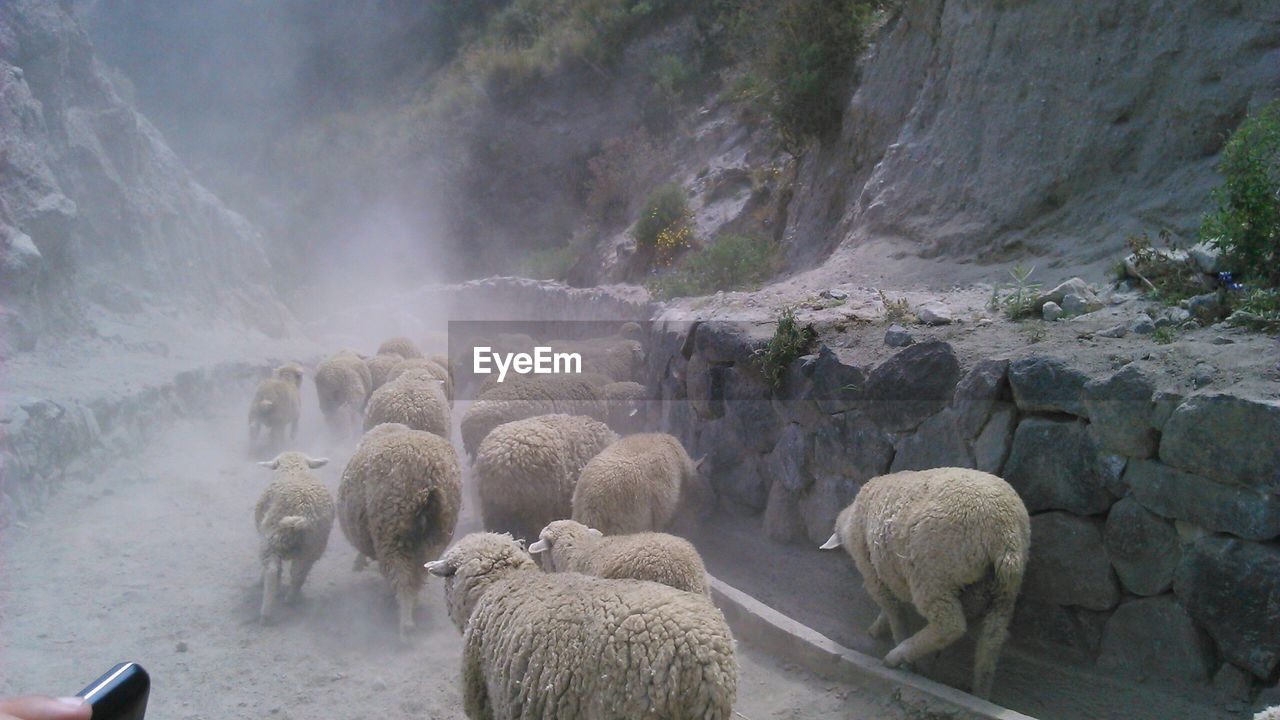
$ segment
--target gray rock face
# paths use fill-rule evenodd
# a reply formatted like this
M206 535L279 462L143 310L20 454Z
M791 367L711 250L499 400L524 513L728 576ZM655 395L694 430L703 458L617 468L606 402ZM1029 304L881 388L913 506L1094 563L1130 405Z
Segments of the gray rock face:
M1031 517L1031 556L1027 568L1022 592L1029 598L1062 606L1078 606L1093 610L1109 610L1120 600L1119 586L1107 556L1099 526L1096 522L1067 513L1051 512Z
M685 386L688 399L699 418L706 420L722 417L724 413L724 387L728 369L723 365L711 365L699 354L695 354L689 360L685 370L686 380Z
M1004 478L1018 491L1031 513L1047 510L1066 510L1081 515L1089 515L1104 512L1113 501L1107 489L1109 469L1084 424L1079 422L1032 417L1021 420L1015 432L1012 448L1004 469Z
M1212 274L1219 272L1219 264L1221 252L1217 247L1204 242L1200 242L1188 249L1188 254L1201 273Z
M1064 309L1057 302L1049 301L1044 304L1041 309L1042 316L1044 320L1052 322L1057 320L1064 316Z
M812 383L813 398L821 411L830 414L841 412L855 407L863 396L866 379L862 369L854 365L842 363L833 351L824 345L814 359L806 364L802 371L807 373Z
M1082 278L1074 277L1061 283L1038 297L1035 302L1036 307L1042 309L1044 305L1051 302L1066 310L1066 298L1073 297L1084 306L1093 306L1092 309L1099 309L1101 305L1091 287Z
M886 332L884 341L887 346L894 347L905 347L914 343L914 339L908 330L902 326L894 324L890 326Z
M1104 537L1107 552L1124 588L1135 595L1146 596L1158 595L1171 587L1176 569L1181 557L1181 544L1177 533L1171 522L1151 513L1134 500L1126 498L1116 503L1110 510L1105 526Z
M1177 596L1192 617L1216 642L1222 656L1260 678L1266 678L1274 671L1280 658L1280 596L1280 548L1234 539L1207 537L1196 542L1186 553L1176 575L1174 589Z
M984 427L995 403L1007 386L1006 382L1008 361L1004 360L985 360L976 364L970 372L957 384L952 406L959 434L966 439L975 437Z
M1124 477L1133 497L1144 506L1163 517L1188 521L1212 531L1229 533L1246 539L1267 540L1280 536L1280 496L1259 492L1249 488L1218 483L1199 476L1183 472L1154 461L1138 460L1129 464Z
M773 541L781 543L792 543L807 539L806 526L799 510L797 493L788 490L781 483L775 482L770 489L763 517L763 524L766 535Z
M710 363L730 363L745 364L753 361L755 353L763 348L774 334L773 324L758 324L727 321L706 321L698 324L694 337L694 349Z
M1002 476L1003 468L1010 451L1017 422L1016 408L1012 404L1002 403L993 408L987 423L973 443L975 467L980 470Z
M1083 388L1088 379L1085 374L1068 366L1062 359L1051 357L1029 357L1010 362L1008 375L1016 405L1025 412L1062 412L1087 417L1087 409L1083 403Z
M769 452L776 442L781 428L781 422L770 399L770 389L754 371L745 370L738 365L728 370L725 386L725 417L736 446L759 453Z
M1224 482L1236 483L1271 492L1280 491L1280 403L1246 399L1223 394L1209 394L1190 398L1176 408L1165 425L1160 448L1160 458L1169 465Z
M892 444L882 431L864 415L854 412L839 415L829 424L819 428L813 437L813 448L809 470L815 478L830 477L846 478L859 484L871 478L886 473L894 452Z
M900 443L889 471L920 470L939 467L975 467L975 460L966 440L961 437L954 411L947 409L924 421L915 433L905 436Z
M960 373L959 361L950 345L940 341L927 341L902 350L878 366L867 376L864 395L867 414L887 431L898 432L913 429L926 418L942 409L951 401Z
M1091 428L1101 447L1129 456L1142 458L1154 456L1157 446L1157 433L1151 425L1152 399L1155 389L1150 379L1137 366L1129 365L1105 380L1092 380L1084 386L1085 403L1091 420Z
M1146 315L1139 315L1128 323L1128 330L1138 335L1149 335L1155 332L1156 326L1152 318Z
M766 456L765 467L767 475L777 484L794 493L806 489L814 480L807 470L812 446L812 435L798 424L790 423L781 432L778 441L771 452Z
M1075 316L1084 314L1098 310L1102 307L1102 303L1094 296L1085 296L1074 293L1069 293L1064 296L1061 305L1061 309L1066 315Z
M1225 309L1216 292L1203 294L1190 298L1187 305L1187 309L1196 320L1205 325L1211 324L1224 317Z
M1156 678L1200 682L1208 681L1213 665L1213 647L1207 637L1195 626L1187 612L1169 595L1131 601L1121 605L1106 623L1098 664L1100 668L1121 676L1142 680Z
M936 301L923 304L916 309L916 313L921 322L927 325L933 326L946 325L951 324L954 320L953 312L948 306L941 302Z

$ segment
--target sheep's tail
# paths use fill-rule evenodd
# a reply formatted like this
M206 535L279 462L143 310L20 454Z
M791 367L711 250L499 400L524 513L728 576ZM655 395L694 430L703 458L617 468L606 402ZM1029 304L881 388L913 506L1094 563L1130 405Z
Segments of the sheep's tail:
M443 492L437 487L419 490L415 495L412 502L413 512L411 535L415 547L423 549L435 546L444 547L450 540L449 529L445 527L444 516L445 512Z
M1008 627L1012 617L1022 582L1028 555L1028 543L1019 535L1005 544L1001 552L993 560L992 584L989 604L982 622L977 641L974 670L973 695L984 699L989 698L1000 651L1007 637Z
M306 517L294 515L284 517L279 520L269 537L267 545L270 554L283 558L291 556L301 547L305 532L310 528L312 521Z

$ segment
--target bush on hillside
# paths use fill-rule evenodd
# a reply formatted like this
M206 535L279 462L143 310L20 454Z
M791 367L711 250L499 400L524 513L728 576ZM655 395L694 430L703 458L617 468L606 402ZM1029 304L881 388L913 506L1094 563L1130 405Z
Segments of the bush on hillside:
M1201 230L1202 237L1218 246L1224 253L1226 264L1242 281L1280 288L1280 100L1272 102L1244 122L1231 136L1225 146L1219 168L1225 182L1212 193L1217 208L1205 217Z

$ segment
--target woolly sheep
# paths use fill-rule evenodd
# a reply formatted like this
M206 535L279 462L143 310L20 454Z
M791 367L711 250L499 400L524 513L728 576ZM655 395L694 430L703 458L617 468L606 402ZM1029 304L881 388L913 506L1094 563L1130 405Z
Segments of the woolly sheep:
M576 573L541 573L530 556L508 535L481 533L466 536L427 569L445 580L445 595L451 619L464 635L462 674L464 710L469 718L581 719L586 718L689 718L729 720L736 695L738 672L735 643L722 613L706 597L645 581L601 579Z
M427 356L427 359L435 363L446 370L452 379L453 373L453 363L447 355L440 353L434 353Z
M683 497L701 502L709 492L706 480L701 475L702 460L693 462L678 439L666 433L643 433L623 437L600 453L584 466L572 499L572 519L609 535L662 530L670 523Z
M966 621L985 613L978 639L974 666L973 695L989 698L998 655L1005 640L1027 562L1030 543L1029 516L1022 501L1010 485L999 477L969 468L938 468L929 470L899 472L873 478L860 489L852 504L838 515L834 533L822 549L845 548L854 561L866 589L883 611L870 630L872 635L884 635L886 620L896 646L883 660L893 668L944 648L965 634ZM929 624L907 639L907 606L912 605ZM965 608L961 598L975 592L985 601L985 608Z
M622 338L639 341L643 340L643 331L640 325L633 321L623 323L619 328L618 335Z
M1280 720L1280 706L1274 706L1260 711L1253 716L1253 720Z
M371 557L395 594L398 606L400 639L405 642L414 625L413 613L424 578L423 562L438 557L449 543L457 522L462 498L460 471L453 446L441 437L398 424L382 424L365 433L343 473L338 494L338 515L342 531L358 552L354 570L361 570Z
M546 414L559 414L584 415L603 421L606 416L603 399L604 379L598 376L584 374L580 375L540 375L530 376L509 384L505 382L483 393L467 410L461 422L464 449L473 459L481 442L492 429L504 423Z
M383 342L379 347L376 354L379 355L398 355L405 359L411 359L424 357L423 353L413 341L405 337L394 337Z
M401 356L394 354L379 354L365 362L371 374L371 390L375 391L388 381L388 375L394 367L404 360Z
M639 432L643 427L646 418L643 411L648 394L647 389L641 384L631 381L608 383L603 390L609 426L617 432L624 434Z
M303 374L302 368L292 362L275 369L271 378L262 381L255 392L248 416L251 442L256 442L261 428L268 428L271 448L276 449L283 447L285 430L288 428L290 438L296 438L300 412L300 390Z
M510 532L517 538L533 539L542 528L552 521L570 516L574 488L583 465L618 438L604 423L590 417L561 414L549 414L506 423L495 427L479 445L474 467L485 530Z
M424 358L406 359L394 365L387 374L386 382L393 381L409 370L425 370L434 378L442 383L444 393L447 400L451 403L453 399L453 391L452 382L448 370L434 361Z
M260 557L263 568L263 595L260 613L260 621L267 624L272 618L284 563L290 562L290 582L285 601L296 599L311 568L326 548L335 513L334 502L329 490L309 472L326 464L328 460L324 458L312 459L299 452L287 452L258 464L274 471L273 479L255 506L255 522L260 538Z
M317 368L314 379L321 409L332 431L343 433L349 432L359 427L359 419L372 388L372 378L367 364L352 351L343 350L337 353L320 364Z
M416 369L405 373L383 385L370 398L364 421L364 427L366 431L382 423L399 423L414 429L433 433L450 440L452 427L448 402L444 395L441 382L424 370Z
M531 554L545 553L544 567L553 571L570 571L611 579L632 579L656 582L681 590L710 596L705 566L697 550L685 539L670 534L649 532L605 537L600 531L571 520L557 520L547 525L539 534L539 539L527 548Z

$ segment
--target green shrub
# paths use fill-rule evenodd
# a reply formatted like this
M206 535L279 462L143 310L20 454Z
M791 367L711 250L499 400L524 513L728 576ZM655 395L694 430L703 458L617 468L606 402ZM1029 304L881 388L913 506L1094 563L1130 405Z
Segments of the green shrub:
M1028 269L1018 265L1009 271L1012 282L999 285L993 288L993 294L987 306L994 310L1002 310L1010 320L1018 320L1034 315L1035 303L1042 284L1030 282L1029 278L1034 271L1034 266Z
M691 216L685 191L678 183L669 183L659 187L650 194L640 218L637 222L633 232L638 260L647 266L667 267L681 251L687 248L692 237Z
M1231 136L1225 146L1219 168L1225 182L1212 193L1217 208L1204 218L1200 236L1221 248L1228 266L1240 280L1280 288L1280 100L1272 102L1244 122Z
M723 235L705 247L685 256L674 271L650 280L649 291L660 299L704 295L723 290L753 289L774 275L779 270L780 254L777 245L768 240L737 235Z
M1146 285L1149 295L1162 302L1173 305L1183 300L1207 292L1200 273L1194 264L1179 258L1179 250L1171 244L1169 231L1161 230L1159 238L1164 247L1156 247L1146 234L1128 236L1126 242L1133 257L1134 266Z
M1227 318L1230 324L1270 333L1280 332L1280 290L1272 289L1255 288L1238 295L1232 304L1234 312Z
M757 351L756 358L761 371L774 388L779 388L782 384L786 369L795 359L807 353L815 340L816 334L811 326L800 326L796 319L794 309L789 307L783 309L778 318L775 334L761 350Z

